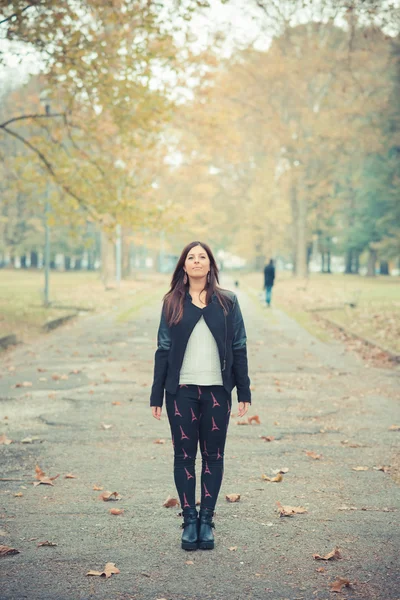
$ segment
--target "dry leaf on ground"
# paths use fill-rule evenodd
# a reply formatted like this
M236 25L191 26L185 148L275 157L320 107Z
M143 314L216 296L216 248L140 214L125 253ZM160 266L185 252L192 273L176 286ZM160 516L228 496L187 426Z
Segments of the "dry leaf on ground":
M281 473L278 473L276 476L271 478L267 476L264 474L261 475L262 480L272 482L281 482L283 479L283 477Z
M184 562L186 563L184 564L189 565L193 565L194 563L193 561L189 560Z
M281 473L281 474L285 474L290 470L287 468L281 468L279 469L273 469L272 471L275 475Z
M115 491L113 492L107 491L105 491L100 494L99 499L103 500L104 501L113 501L120 500L122 497L119 493Z
M33 385L32 382L26 381L18 383L15 384L15 388L26 387L31 387Z
M369 470L369 467L365 466L356 466L358 467L353 467L352 470L357 471L365 471Z
M153 442L155 444L165 444L165 439L158 439Z
M349 580L344 578L340 578L334 582L330 584L331 590L333 592L341 593L343 587L350 587L351 584Z
M227 501L231 503L240 501L241 494L228 494L225 496Z
M316 572L322 573L326 572L326 568L324 567L320 567L316 569Z
M378 471L382 471L385 472L385 473L390 471L390 466L388 465L383 465L379 466L374 466L373 469Z
M236 551L238 547L237 546L233 546L228 548L230 549L228 550L232 551Z
M319 554L313 554L313 558L316 560L325 560L338 559L342 558L338 547L335 547L334 550L333 550L324 556L320 556Z
M273 436L261 436L261 439L265 440L266 442L270 442L276 439L275 438L274 436Z
M119 406L123 404L119 401L113 401L112 404L114 406Z
M113 515L120 515L124 513L124 509L111 508L109 512Z
M248 423L251 424L253 423L260 424L260 419L258 415L256 415L248 417Z
M400 431L400 425L392 425L387 429L390 431Z
M20 553L20 551L14 548L8 546L2 545L0 545L0 556L11 555Z
M98 486L95 484L92 489L95 491L102 491L103 489L103 487L99 486Z
M35 468L36 476L35 476L38 481L32 483L35 487L41 484L54 486L53 481L59 477L61 475L57 474L56 476L50 477L46 476L45 474L37 464Z
M114 426L111 424L106 424L102 423L101 426L103 430L107 430L112 428Z
M69 473L63 478L68 479L73 479L78 477L72 474L73 473Z
M92 570L87 573L87 576L101 576L107 578L111 577L112 574L119 574L120 570L115 566L115 563L109 562L107 562L104 569L102 572Z
M46 541L38 543L37 546L38 547L46 546L53 547L57 546L57 544L53 542L47 541L46 539Z
M313 451L305 451L306 455L315 460L321 459L322 455L323 454L318 454Z
M237 421L236 424L237 425L249 425L248 420L239 420L241 421Z
M278 501L276 503L278 507L278 512L280 517L288 516L292 516L296 514L302 514L307 512L307 509L303 507L299 506L300 507L295 507L286 505L284 506Z
M15 497L23 497L23 493L21 492L17 492L19 493L15 493L14 496Z
M2 434L0 437L0 445L8 445L12 443L12 440L8 438L7 438L6 434Z
M178 506L179 506L179 502L177 499L170 496L169 495L165 501L164 500L163 506L167 508Z

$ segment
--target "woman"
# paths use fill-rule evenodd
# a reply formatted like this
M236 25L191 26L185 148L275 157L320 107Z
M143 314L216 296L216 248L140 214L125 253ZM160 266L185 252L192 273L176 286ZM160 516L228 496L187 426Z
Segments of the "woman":
M231 391L236 385L239 404L238 416L242 417L246 413L251 402L250 384L247 361L246 333L239 305L235 294L219 288L218 269L210 248L202 242L193 242L184 248L173 275L169 292L165 295L158 335L158 348L155 354L154 378L150 403L154 417L160 420L165 389L167 415L169 420L174 448L174 478L183 511L182 549L189 550L214 548L213 524L212 519L223 476L224 448L231 410ZM196 508L195 491L196 486L195 461L198 443L202 454L201 497L199 520Z

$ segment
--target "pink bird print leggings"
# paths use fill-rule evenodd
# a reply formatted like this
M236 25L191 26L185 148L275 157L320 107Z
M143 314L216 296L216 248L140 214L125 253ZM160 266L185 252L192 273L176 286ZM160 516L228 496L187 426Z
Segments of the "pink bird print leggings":
M174 449L174 479L182 508L194 508L196 501L196 483L195 462L199 444L202 458L201 483L201 507L214 509L215 507L223 476L224 456L224 449L231 411L231 396L223 386L180 385L176 394L166 393L166 407L172 435L172 442Z

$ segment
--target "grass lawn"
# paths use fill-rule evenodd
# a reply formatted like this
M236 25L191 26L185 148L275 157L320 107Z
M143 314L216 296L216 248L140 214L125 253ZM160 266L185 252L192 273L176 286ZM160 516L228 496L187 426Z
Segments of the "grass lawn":
M326 340L330 334L318 321L318 315L327 316L355 333L371 340L396 353L400 353L400 279L396 277L383 277L369 278L358 276L338 274L333 275L323 274L311 274L307 281L294 278L289 274L278 272L273 290L273 304L286 312L308 330L321 339ZM258 294L263 284L263 275L252 273L241 278L251 293ZM309 312L310 309L319 309L324 307L337 309L320 312ZM343 304L347 302L355 302L357 306L352 308Z
M118 309L117 318L121 319L128 318L135 309L157 295L161 296L167 287L166 276L153 273L139 274L138 279L122 280L120 289L115 288L106 290L97 272L50 272L50 300L52 304L66 308L43 307L44 272L40 271L20 270L5 270L0 270L0 337L13 333L23 340L31 339L41 333L43 324L47 321L72 312L71 307L85 308L97 312L101 312L113 309Z

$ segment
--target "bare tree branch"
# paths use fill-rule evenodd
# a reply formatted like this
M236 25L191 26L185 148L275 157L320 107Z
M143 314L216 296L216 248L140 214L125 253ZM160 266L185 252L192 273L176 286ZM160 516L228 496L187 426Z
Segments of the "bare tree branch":
M16 12L0 21L0 25L7 22L8 20L9 22L12 18L17 17L24 13L27 10L32 7L34 7L41 3L39 2L33 2L25 7L19 11Z
M97 212L87 205L83 199L79 197L76 193L72 191L70 187L59 181L51 163L48 160L44 154L29 141L16 132L3 125L1 128L10 135L17 139L26 146L34 153L37 155L48 171L56 183L70 196L76 200L81 208L87 212L90 216L96 220L100 219Z
M18 117L14 117L0 124L0 128L4 128L8 126L10 124L14 122L23 120L32 119L52 118L55 117L65 117L65 113L52 113L50 114L39 114L23 115Z

